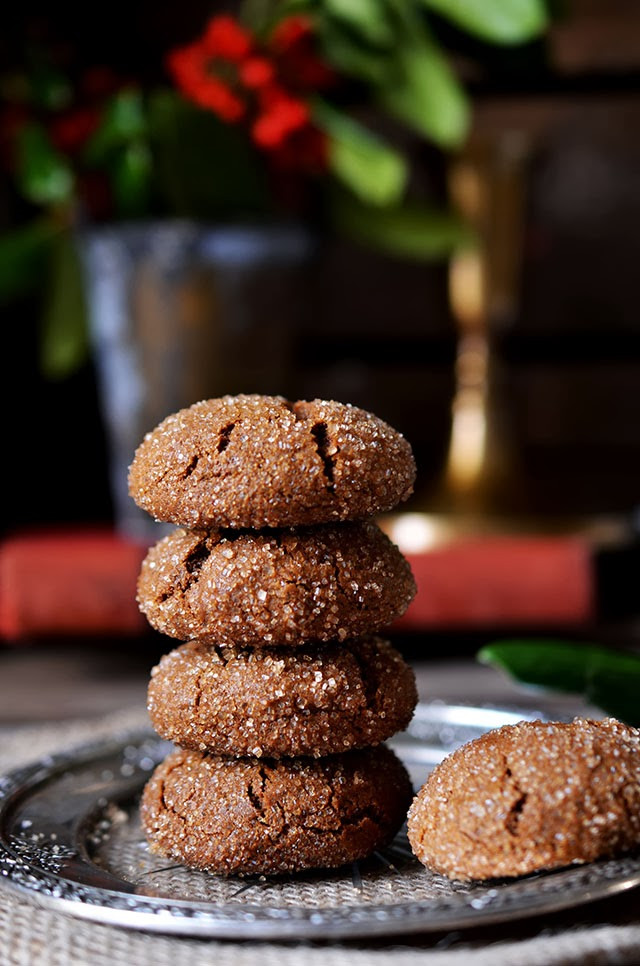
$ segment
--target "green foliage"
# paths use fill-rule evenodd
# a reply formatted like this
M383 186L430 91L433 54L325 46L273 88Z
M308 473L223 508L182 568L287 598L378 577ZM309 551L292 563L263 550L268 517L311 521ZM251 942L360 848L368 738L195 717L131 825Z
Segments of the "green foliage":
M73 372L85 361L88 355L88 340L84 289L76 244L70 231L57 232L53 242L43 304L44 311L41 323L42 335L40 346L40 359L43 375L53 379L61 379Z
M314 108L314 119L319 127L329 138L329 162L333 174L363 202L376 206L384 206L398 202L404 192L408 174L406 161L402 155L346 115L324 102L317 101Z
M383 110L422 136L445 149L457 148L468 132L470 109L466 95L445 53L434 39L429 28L428 13L432 11L455 24L459 28L492 44L522 44L540 35L547 26L547 15L543 0L318 0L315 10L325 56L343 73L370 85L373 99Z
M368 43L376 45L390 46L394 40L393 32L388 18L385 0L324 0L326 13L344 22L345 26Z
M41 217L0 237L0 303L22 296L32 290L34 279L42 278L45 272L52 243L60 229L52 218Z
M547 15L544 3L539 0L421 0L425 7L434 11L460 28L488 42L499 44L517 44L529 41L540 35L547 25Z
M324 53L336 70L367 85L371 85L374 89L383 86L389 81L392 71L392 61L389 53L392 45L380 47L367 44L345 27L343 23L337 19L329 17L318 22L318 30Z
M134 139L117 153L109 165L114 199L114 206L121 217L128 218L142 217L148 212L151 193L151 182L153 171L153 158L147 142L141 139Z
M414 30L406 33L394 56L395 81L379 90L377 100L384 110L442 148L450 149L460 146L467 133L470 113L466 95L448 61L426 31Z
M102 113L100 123L87 145L85 152L86 161L90 164L98 165L108 161L113 152L129 145L133 142L145 139L148 134L148 127L145 104L142 92L135 88L119 91L107 101Z
M30 63L30 76L7 78L6 88L14 91L14 102L33 109L34 120L22 126L17 142L17 185L26 200L46 213L0 238L0 299L11 298L40 284L47 266L52 268L52 287L48 295L42 354L45 371L58 376L70 370L86 352L85 336L81 330L84 311L77 261L72 254L71 229L85 179L99 171L108 181L114 219L169 216L222 220L270 217L278 208L264 161L241 126L221 122L209 111L198 109L173 90L124 87L98 105L100 120L81 153L67 157L57 149L44 120L75 105L71 80L46 63ZM409 160L393 142L370 130L353 116L368 108L446 152L459 149L468 133L471 109L466 92L431 26L434 15L485 41L497 44L522 44L543 33L547 20L543 0L245 0L242 17L246 26L262 38L281 19L297 12L311 16L323 57L339 78L336 97L331 90L311 106L315 123L328 137L330 210L335 228L368 245L411 259L445 258L455 249L473 241L468 227L450 212L414 203L409 194Z
M134 88L120 91L107 101L99 125L85 148L84 159L88 166L108 171L116 216L120 218L133 218L146 215L152 195L151 185L154 163L149 144L149 126L146 106L142 92Z
M69 162L55 149L44 128L39 123L30 123L25 125L19 133L17 149L20 187L26 199L38 205L60 205L70 201L73 195L75 178Z
M188 103L175 92L167 89L154 92L148 100L149 141L155 161L154 174L154 190L176 216L207 219L258 216L262 217L272 210L273 202L270 195L266 172L242 131L221 122L213 115L202 111ZM185 152L185 145L190 145L191 149Z
M633 726L640 726L640 655L589 643L578 643L551 639L498 640L483 647L477 655L479 661L502 670L519 682L555 691L582 695L587 702Z
M362 204L342 193L333 199L333 219L340 231L367 247L371 247L397 257L420 261L447 258L454 250L473 245L475 240L472 230L466 222L449 210L413 203L377 208Z

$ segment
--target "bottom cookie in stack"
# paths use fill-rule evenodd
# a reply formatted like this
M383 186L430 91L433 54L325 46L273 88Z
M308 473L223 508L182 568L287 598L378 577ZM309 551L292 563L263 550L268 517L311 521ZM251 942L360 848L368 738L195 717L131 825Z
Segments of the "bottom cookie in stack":
M363 858L388 844L404 821L412 795L411 782L403 764L389 748L383 745L324 757L279 759L231 758L177 748L158 767L144 789L141 805L141 819L154 850L191 866L222 874L278 874L318 868L333 868Z
M374 636L338 644L308 645L293 649L220 648L194 640L166 654L150 676L148 709L155 730L179 746L155 771L142 796L141 815L147 838L154 850L190 865L223 874L270 874L341 865L365 857L389 842L404 822L413 792L405 766L382 742L409 724L418 698L413 671L390 643Z

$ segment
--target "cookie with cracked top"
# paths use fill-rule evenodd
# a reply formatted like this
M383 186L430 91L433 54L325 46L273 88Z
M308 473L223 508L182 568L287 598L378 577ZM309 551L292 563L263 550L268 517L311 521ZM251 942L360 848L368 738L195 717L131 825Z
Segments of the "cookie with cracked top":
M576 718L571 722L525 721L491 731L455 750L436 767L416 796L408 813L408 835L414 853L427 867L453 879L468 880L517 876L616 855L640 846L640 731L611 718L603 721Z
M414 597L417 588L407 559L377 525L370 521L281 530L242 531L232 530L175 530L153 546L146 555L138 577L137 600L149 623L158 631L179 640L204 639L219 645L243 645L257 647L268 645L296 646L315 641L341 640L378 631L401 615Z
M193 640L165 654L151 673L147 706L153 727L159 735L180 746L222 755L265 757L309 756L316 757L379 744L409 725L418 700L414 672L388 641L373 637L331 645L309 646L290 651L279 648L249 649L219 648Z
M413 792L410 779L402 762L388 747L381 745L375 748L314 759L300 758L276 760L219 757L177 748L157 767L143 790L139 815L152 851L176 859L186 865L224 875L280 874L308 869L333 868L364 858L389 843L402 824Z
M140 443L129 470L129 492L134 501L158 520L192 528L224 527L235 528L287 527L362 519L390 510L411 495L416 471L411 447L403 436L376 416L350 404L321 400L289 402L282 397L247 394L204 400L167 417Z

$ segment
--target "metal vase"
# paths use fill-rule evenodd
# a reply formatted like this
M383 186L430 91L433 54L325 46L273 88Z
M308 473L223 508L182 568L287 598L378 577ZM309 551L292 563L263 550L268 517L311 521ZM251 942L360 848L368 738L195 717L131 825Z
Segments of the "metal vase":
M161 535L158 524L136 506L127 491L128 468L141 439L166 416L201 399L244 392L287 395L291 379L293 339L303 320L308 272L314 250L313 239L305 229L294 226L210 226L183 220L99 227L81 233L78 239L85 280L91 342L108 446L114 519L117 530L126 537L149 542Z

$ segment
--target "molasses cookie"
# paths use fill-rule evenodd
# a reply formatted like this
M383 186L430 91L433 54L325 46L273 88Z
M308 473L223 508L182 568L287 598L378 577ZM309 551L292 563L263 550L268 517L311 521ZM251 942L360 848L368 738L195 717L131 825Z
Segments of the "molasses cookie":
M640 845L640 731L610 718L604 721L577 719L570 723L523 722L492 731L456 750L435 768L411 805L408 822L409 839L416 856L429 868L455 879L465 880L515 876L614 855Z
M154 729L161 736L181 746L222 755L265 757L320 756L378 744L409 725L417 700L414 672L387 641L374 638L284 651L280 648L251 649L219 648L196 641L184 644L162 657L158 666L152 670L148 691L148 709Z
M177 529L152 547L143 562L138 581L138 603L150 624L162 633L180 640L207 639L218 645L298 645L314 641L341 640L381 630L404 612L417 590L411 570L401 552L374 523L364 522L295 529L251 531L223 530L195 531Z
M361 519L391 509L411 495L416 469L410 446L403 436L376 416L349 404L322 400L291 402L277 396L239 395L201 401L166 418L148 434L136 451L129 473L129 493L137 504L157 519L191 528L213 527L250 528L295 526Z
M388 843L403 823L412 793L410 779L401 761L383 744L377 748L314 759L265 760L224 758L176 748L156 769L144 789L141 804L141 819L152 850L191 866L222 874L275 874L307 869L337 867L364 857Z

